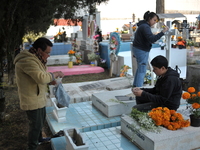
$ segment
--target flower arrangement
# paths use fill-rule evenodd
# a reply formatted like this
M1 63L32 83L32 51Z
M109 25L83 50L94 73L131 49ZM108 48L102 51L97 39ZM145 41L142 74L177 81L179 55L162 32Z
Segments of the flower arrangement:
M63 31L62 33L59 28L59 32L54 36L54 40L55 44L57 42L67 42L68 40L66 33L66 30L65 32L63 27Z
M190 26L189 30L193 31L193 30L197 28L194 26Z
M128 69L130 69L132 68L127 65L123 65L121 68L120 73L121 71L120 76L121 77L125 77L127 75Z
M164 42L159 42L159 45L162 47L166 46L166 43Z
M72 44L72 50L75 51L78 49L78 46L75 39L74 41L73 39Z
M88 60L92 62L99 59L99 55L95 54L97 53L92 52L92 53L87 54L88 58Z
M137 27L135 24L132 28L133 31L136 31Z
M189 46L196 46L196 45L195 41L191 40L186 40L186 45Z
M188 127L190 124L189 120L184 120L183 116L179 113L178 113L174 110L170 110L166 107L156 107L158 108L153 108L148 114L154 121L157 126L163 126L170 130L176 130L184 127Z
M185 92L182 94L182 98L185 99L186 99L187 103L188 103L187 108L191 109L190 110L191 115L194 115L196 119L197 118L200 118L200 91L196 93L194 92L196 91L194 87L189 87L187 90L187 92Z
M82 56L81 52L78 52L78 50L75 54L76 60L76 64L81 64L82 62Z
M184 41L182 37L177 37L177 41L178 40L177 44L179 47L179 49L181 49L185 47L186 45L186 41Z
M68 54L70 58L70 60L71 62L75 53L75 51L71 50L69 50Z
M111 40L110 41L110 49L112 50L116 50L116 49L118 45L118 43L115 37L113 36Z
M165 49L164 48L166 45L166 43L162 41L160 42L159 43L159 44L161 48L161 49Z
M119 27L118 29L117 27L115 32L119 32Z
M150 70L147 70L144 78L144 84L150 84L151 82L151 78L152 80L151 75L151 74Z
M131 117L136 120L140 127L140 130L154 132L158 132L156 133L160 132L160 130L161 128L155 124L152 118L145 112L138 111L137 109L133 108L131 112L130 117Z

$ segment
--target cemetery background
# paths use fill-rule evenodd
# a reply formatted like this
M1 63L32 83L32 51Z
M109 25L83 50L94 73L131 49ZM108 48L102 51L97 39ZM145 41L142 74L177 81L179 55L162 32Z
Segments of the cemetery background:
M29 128L26 128L28 123L26 119L25 113L20 110L19 107L18 103L19 101L17 95L17 91L16 87L8 87L6 93L6 98L10 100L7 102L7 106L6 111L8 114L6 115L6 119L7 121L3 124L0 125L0 149L12 149L16 150L20 149L25 149L24 147L26 143L26 136L23 134L26 134L28 129ZM90 79L92 78L88 78L88 75L81 75L79 76L73 76L73 78L68 78L67 76L66 82L69 83L71 82L72 83L80 81L80 82L87 81L86 79ZM47 124L45 124L45 126L44 130L47 136L52 136L51 133L48 128ZM46 149L51 149L50 144L46 144L48 145L42 145L38 148L43 150ZM94 78L94 80L99 80L101 79L100 74L96 75L95 73ZM104 72L108 74L106 74L102 75L106 78L109 78L108 73L109 72ZM117 27L113 26L111 30L115 29ZM65 83L65 82L66 81L62 82ZM6 128L3 127L5 126Z

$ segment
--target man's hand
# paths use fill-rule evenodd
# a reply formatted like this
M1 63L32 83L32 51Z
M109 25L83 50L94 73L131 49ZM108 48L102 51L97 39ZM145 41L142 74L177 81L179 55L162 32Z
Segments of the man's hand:
M132 91L135 96L141 96L143 91L144 90L139 89L141 88L136 87L131 89L133 90Z
M56 71L58 72L53 72L54 77L55 79L59 77L59 78L63 78L64 76L64 75L62 71Z

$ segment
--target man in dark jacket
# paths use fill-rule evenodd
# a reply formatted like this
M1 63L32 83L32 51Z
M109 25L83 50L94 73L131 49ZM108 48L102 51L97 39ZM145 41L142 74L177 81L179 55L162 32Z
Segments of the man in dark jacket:
M136 97L136 101L137 105L133 106L139 110L147 111L153 109L151 108L160 107L166 107L170 109L171 110L176 110L179 108L182 92L182 86L181 82L179 78L179 74L174 70L172 68L168 67L168 63L167 59L163 56L156 56L151 62L152 68L153 66L153 71L158 77L155 87L151 88L140 88L136 87L132 89L132 91Z

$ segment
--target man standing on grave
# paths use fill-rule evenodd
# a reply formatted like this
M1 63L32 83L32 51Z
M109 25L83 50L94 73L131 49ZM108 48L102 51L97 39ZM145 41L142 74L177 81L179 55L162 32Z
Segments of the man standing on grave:
M55 78L60 77L62 78L65 75L60 71L51 73L47 72L47 66L46 68L47 59L50 55L51 50L53 45L51 41L45 38L38 38L32 45L33 47L28 50L24 50L18 54L15 58L14 62L15 66L16 80L18 88L18 92L20 101L20 109L25 110L29 121L28 144L28 150L36 150L39 143L44 142L50 141L50 138L42 138L42 128L43 127L46 115L46 101L47 83L55 83Z

